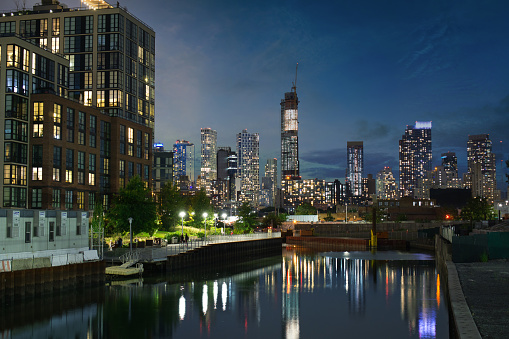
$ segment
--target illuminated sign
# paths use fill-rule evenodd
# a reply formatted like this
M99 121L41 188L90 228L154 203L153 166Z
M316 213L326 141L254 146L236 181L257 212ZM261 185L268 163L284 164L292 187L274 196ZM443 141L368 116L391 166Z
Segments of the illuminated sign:
M430 121L416 121L414 129L431 129L432 125L432 122Z

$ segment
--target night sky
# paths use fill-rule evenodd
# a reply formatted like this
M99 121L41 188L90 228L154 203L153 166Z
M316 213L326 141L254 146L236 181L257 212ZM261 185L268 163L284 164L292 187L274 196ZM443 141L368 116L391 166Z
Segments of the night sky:
M449 151L456 152L460 173L466 172L466 147L468 135L489 133L497 160L497 179L499 188L505 189L505 160L509 159L509 26L507 1L415 1L367 0L343 1L317 0L313 1L163 0L154 1L124 0L119 3L156 31L156 118L155 141L164 143L166 150L179 138L195 143L198 156L200 148L200 127L210 127L218 131L218 146L235 146L235 135L244 129L260 133L260 164L263 169L267 158L280 158L280 102L295 80L295 67L298 62L297 92L299 97L299 140L302 177L344 181L347 141L364 141L365 173L375 174L385 166L390 166L398 178L398 141L404 133L405 127L419 121L432 121L433 165L440 165L440 154ZM14 0L1 1L0 10L17 8ZM66 0L67 7L79 7L79 0ZM28 8L38 1L25 1Z

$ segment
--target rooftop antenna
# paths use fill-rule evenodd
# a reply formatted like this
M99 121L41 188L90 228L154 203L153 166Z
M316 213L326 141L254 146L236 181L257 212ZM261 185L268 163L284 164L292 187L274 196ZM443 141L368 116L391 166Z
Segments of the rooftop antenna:
M292 90L295 94L296 92L297 78L298 62L296 65L295 80L292 84Z

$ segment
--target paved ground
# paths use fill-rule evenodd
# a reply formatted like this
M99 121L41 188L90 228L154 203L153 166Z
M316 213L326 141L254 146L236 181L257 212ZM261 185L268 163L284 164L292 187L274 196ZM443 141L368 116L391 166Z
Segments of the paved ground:
M493 260L483 263L455 263L456 267L464 295L471 312L482 338L509 338L509 260Z

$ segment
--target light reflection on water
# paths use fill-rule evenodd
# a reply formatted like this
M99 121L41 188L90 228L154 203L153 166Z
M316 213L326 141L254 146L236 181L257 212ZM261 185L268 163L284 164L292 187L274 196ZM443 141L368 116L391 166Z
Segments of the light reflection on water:
M51 336L64 338L68 333L77 338L110 338L149 337L192 338L288 338L336 337L355 338L380 337L403 338L449 338L447 305L440 291L440 282L432 257L398 252L366 252L306 253L289 248L282 257L243 272L220 275L216 273L202 278L184 279L178 283L171 279L150 283L139 281L130 284L107 286L97 299L77 308L60 311L24 325L0 331L0 337L23 338L30 334L42 338ZM76 325L75 319L80 319L80 325Z

